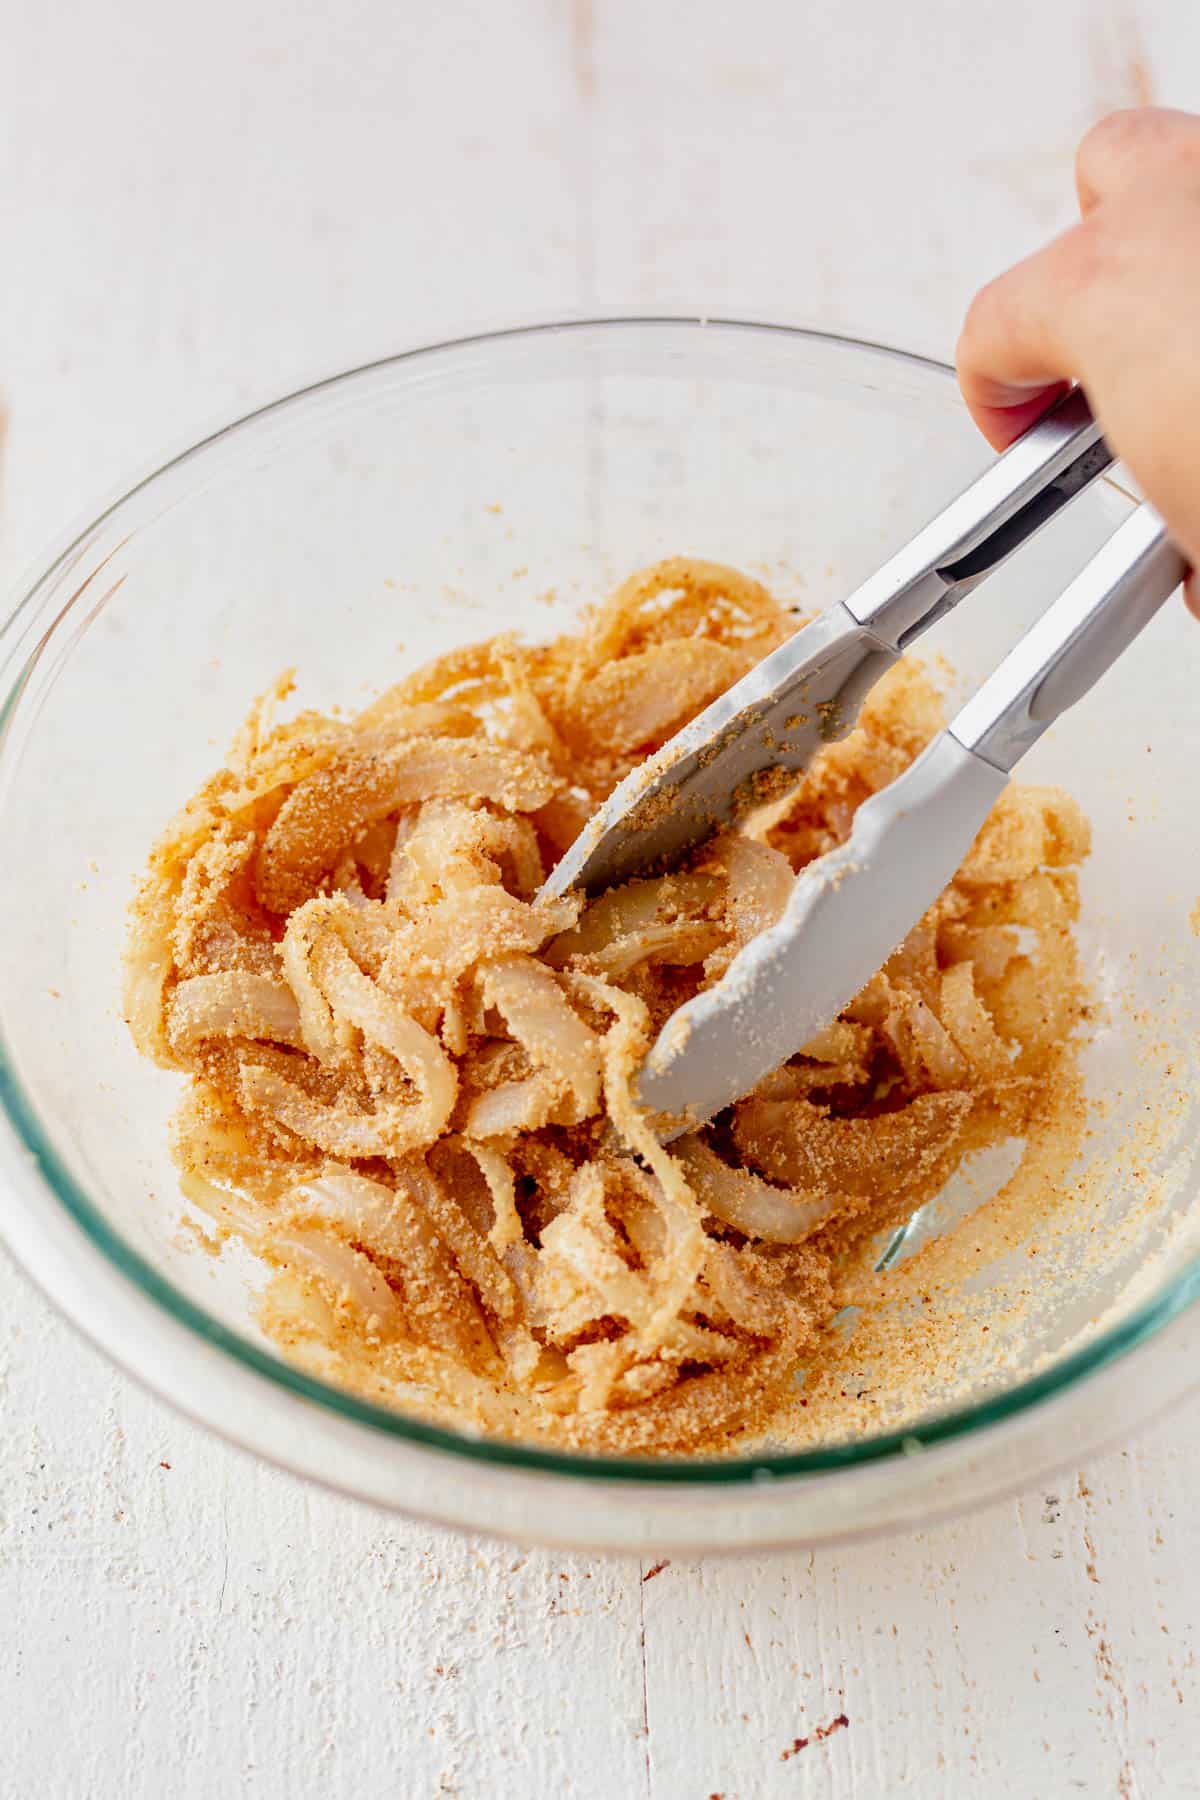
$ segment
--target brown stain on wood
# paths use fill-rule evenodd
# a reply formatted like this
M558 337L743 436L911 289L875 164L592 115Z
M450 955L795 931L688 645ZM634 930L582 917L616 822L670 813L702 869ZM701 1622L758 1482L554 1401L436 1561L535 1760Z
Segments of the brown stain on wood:
M1130 60L1127 71L1127 77L1137 105L1142 106L1152 106L1155 101L1153 83L1148 69L1143 59L1138 55Z
M1119 3L1104 7L1096 6L1088 20L1088 46L1094 98L1093 112L1098 119L1113 110L1156 105L1157 99L1144 39L1134 6Z
M849 1727L849 1718L843 1711L825 1725L817 1728L808 1736L794 1739L792 1745L780 1753L780 1761L786 1762L811 1744L821 1742L840 1730Z
M595 66L594 55L595 31L594 0L572 0L571 13L571 61L578 97L585 102L590 101L595 91Z

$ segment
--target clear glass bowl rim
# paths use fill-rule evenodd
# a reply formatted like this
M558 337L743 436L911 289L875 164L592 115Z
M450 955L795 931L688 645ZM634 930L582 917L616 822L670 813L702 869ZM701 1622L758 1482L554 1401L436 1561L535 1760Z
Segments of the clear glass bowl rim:
M809 1451L721 1458L637 1458L573 1454L452 1431L378 1406L300 1371L217 1320L177 1288L116 1232L66 1166L21 1082L12 1052L0 1028L0 1104L25 1156L32 1157L41 1185L114 1269L179 1328L235 1361L242 1370L338 1417L408 1445L496 1466L571 1478L643 1484L734 1487L768 1479L814 1477L895 1458L972 1435L1062 1395L1164 1329L1200 1292L1200 1257L1191 1261L1158 1292L1096 1338L1043 1372L976 1404L955 1408L906 1430ZM69 534L36 578L22 585L0 628L0 664L4 663L44 589L93 532L144 489L226 439L338 386L428 357L550 335L634 329L682 328L763 335L863 352L952 380L950 366L882 343L798 326L696 314L610 313L506 327L407 350L322 378L252 410L209 434L144 475L80 529ZM82 596L76 595L12 671L0 705L0 757L28 677L51 637L70 619Z

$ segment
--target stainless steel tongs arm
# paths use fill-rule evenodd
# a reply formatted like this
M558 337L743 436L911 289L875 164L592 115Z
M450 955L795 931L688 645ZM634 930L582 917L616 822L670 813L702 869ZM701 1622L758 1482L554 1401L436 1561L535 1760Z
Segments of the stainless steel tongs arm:
M1074 388L853 594L845 604L857 622L890 647L901 651L945 614L1107 468L1114 459L1082 391Z

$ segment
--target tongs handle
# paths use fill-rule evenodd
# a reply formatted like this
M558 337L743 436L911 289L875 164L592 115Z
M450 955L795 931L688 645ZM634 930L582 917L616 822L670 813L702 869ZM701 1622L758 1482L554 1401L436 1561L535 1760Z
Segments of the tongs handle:
M1112 464L1113 455L1082 391L1070 389L1049 411L876 573L846 604L856 620L889 648L902 652L917 636L948 613L974 587Z
M1169 539L1163 521L1150 505L1144 503L1132 514L1049 609L1026 634L955 718L950 729L961 744L1003 772L1008 772L1057 717L1083 696L1141 631L1187 574L1187 562Z

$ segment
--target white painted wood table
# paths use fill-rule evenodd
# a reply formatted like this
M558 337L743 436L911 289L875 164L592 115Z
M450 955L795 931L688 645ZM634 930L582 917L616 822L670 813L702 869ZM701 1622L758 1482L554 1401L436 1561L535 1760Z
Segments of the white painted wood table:
M625 302L775 315L946 354L972 287L1069 217L1072 142L1104 110L1150 97L1200 105L1200 11L1193 0L872 1L720 0L445 0L441 6L220 0L187 11L142 0L96 0L87 8L4 0L0 92L0 388L6 420L0 553L9 579L47 538L161 450L315 373L484 322ZM739 1564L600 1561L458 1540L306 1489L203 1436L114 1374L3 1263L0 1275L0 1796L427 1795L705 1796L938 1794L1179 1796L1199 1794L1200 1407L1191 1405L1130 1446L979 1515L904 1539Z

